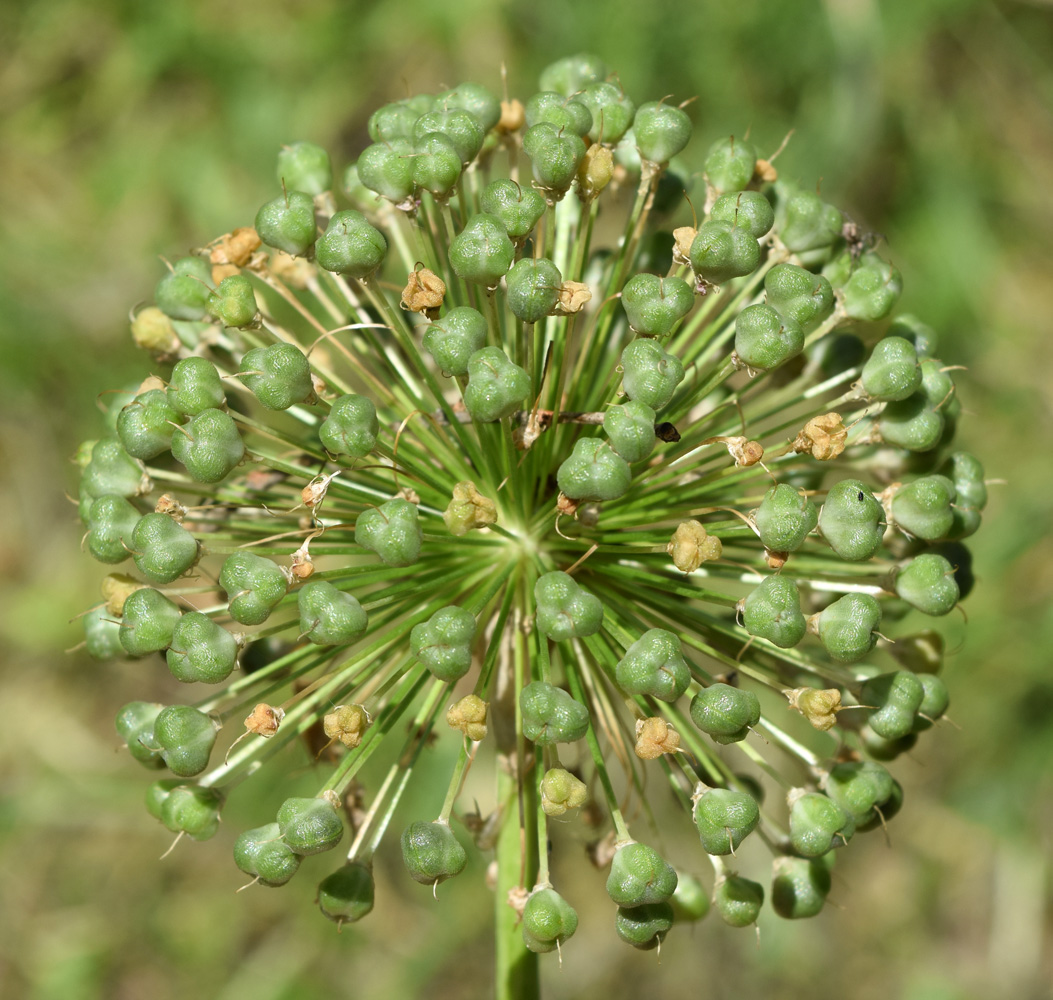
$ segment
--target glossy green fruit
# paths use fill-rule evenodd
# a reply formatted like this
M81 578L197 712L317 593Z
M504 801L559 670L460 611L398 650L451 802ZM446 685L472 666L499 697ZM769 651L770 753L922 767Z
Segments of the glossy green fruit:
M804 348L804 333L800 325L792 318L782 315L769 305L758 304L747 307L740 312L735 322L735 352L741 362L751 369L765 371L776 367L799 354Z
M693 922L703 919L708 913L711 906L709 893L701 881L696 877L688 874L678 873L678 882L676 891L670 901L677 922Z
M463 108L438 106L419 117L413 126L413 136L416 142L433 133L439 133L448 139L454 147L462 165L466 166L474 160L482 147L487 130L475 114Z
M500 219L494 215L478 214L471 217L463 230L451 242L449 250L450 263L455 273L462 279L489 287L496 287L512 265L515 255L515 249Z
M694 305L694 293L688 283L675 276L662 277L654 274L642 273L632 276L621 291L621 302L633 331L642 336L653 337L667 337Z
M758 157L757 150L750 142L732 137L718 140L710 148L704 161L704 168L708 183L718 192L741 191L749 185L753 178Z
M589 53L580 53L573 56L563 58L548 65L539 75L539 89L543 91L555 91L565 96L576 94L590 84L605 78L609 75L608 67L599 57Z
M626 908L665 902L671 898L677 886L677 873L652 847L633 841L619 848L614 855L606 885L607 893L618 906Z
M849 592L828 606L816 618L817 634L824 647L833 659L840 663L854 663L864 658L873 648L876 642L876 631L881 623L882 613L879 603L870 595Z
M166 658L169 669L177 680L185 682L219 683L230 675L237 663L238 643L232 634L203 613L192 611L183 615L176 624Z
M551 640L558 641L586 637L599 631L603 618L603 606L599 598L583 588L566 573L554 571L540 576L535 585L534 594L536 605L536 624L540 631Z
M772 268L765 277L765 295L767 304L776 310L779 314L792 320L800 326L805 334L811 333L832 313L834 306L834 296L832 287L828 279L791 263L781 263Z
M949 706L950 696L945 683L938 676L928 673L920 673L916 676L922 684L924 695L921 703L917 711L913 728L913 732L917 733L931 728L934 722L943 716Z
M286 799L278 810L277 821L281 838L294 853L303 856L321 853L335 848L343 835L343 824L337 811L330 802L322 798L293 798Z
M879 806L875 807L874 814L870 819L857 825L857 832L866 832L879 828L885 828L887 822L899 812L903 803L903 790L899 782L892 779L892 791L887 800ZM864 727L865 732L870 727ZM916 741L916 736L911 739Z
M500 100L486 86L473 82L463 82L456 87L436 95L435 102L436 106L452 109L461 109L471 112L488 132L499 122L501 115Z
M234 620L246 625L258 625L265 621L287 592L288 581L274 560L243 550L232 553L225 561L219 575L219 582L226 592L229 600L229 613Z
M974 456L966 452L957 451L951 454L940 470L953 482L957 495L952 511L953 522L947 536L952 539L959 539L967 537L975 532L980 524L982 511L986 505L988 494L982 465Z
M937 616L949 613L960 599L960 591L955 576L955 569L947 559L935 553L921 553L897 571L894 586L897 595L917 609L926 614Z
M154 739L169 770L181 777L191 777L205 770L216 739L217 725L211 717L190 706L176 705L163 708L154 721Z
M119 441L111 439L97 441L91 449L91 456L81 475L81 492L88 497L96 499L106 496L130 498L144 493L145 468L142 463L127 453Z
M527 130L541 123L551 125L555 131L566 131L580 137L587 135L593 127L593 118L588 106L580 101L574 96L568 97L554 91L542 91L533 95L526 103L524 109Z
M888 740L878 734L868 725L863 725L859 731L859 735L863 750L873 759L879 761L892 761L901 755L910 751L916 745L918 737L914 732L897 739Z
M607 81L595 81L587 86L575 98L589 109L592 117L592 125L588 135L593 141L608 144L617 143L633 123L635 111L635 105L619 86Z
M468 363L468 384L463 391L464 404L473 419L482 422L490 422L509 416L521 407L531 388L531 377L520 367L512 362L499 347L485 347L471 356Z
M910 341L898 336L886 336L876 344L861 373L861 383L870 398L881 401L904 401L921 387L921 372L915 347Z
M214 789L193 785L180 784L168 791L160 805L160 819L167 829L174 833L185 833L196 841L203 841L211 838L219 830L220 812L223 802L223 795Z
M254 226L263 243L293 256L304 256L314 246L317 234L314 201L308 193L293 190L286 192L261 207L255 218Z
M362 459L374 449L379 431L379 423L375 406L368 397L355 394L345 394L333 401L328 415L319 428L319 439L328 452L334 455L346 455L355 459Z
M197 413L173 437L171 448L173 457L184 466L195 481L203 483L219 482L232 472L245 456L245 448L236 424L228 414L218 409L207 409Z
M434 885L459 874L468 862L466 852L446 822L417 822L413 823L403 831L401 838L403 861L411 877L421 884Z
M153 583L168 583L177 579L195 565L199 557L200 547L194 535L165 513L149 513L138 520L132 533L131 542L135 564L140 573Z
M693 817L704 850L711 855L733 855L741 843L758 825L760 816L758 804L752 796L745 792L719 788L707 788L694 805Z
M462 164L461 157L453 141L442 133L432 132L422 136L414 142L412 157L410 159L413 183L416 188L428 191L439 201L445 201L452 193L462 173Z
M884 516L881 504L864 484L857 480L848 479L836 483L828 492L819 514L819 527L825 539L842 559L850 561L862 561L870 558L880 546L884 530Z
M410 647L412 652L436 678L449 682L455 681L467 673L472 663L472 646L477 628L475 616L465 609L455 606L449 606L436 611L427 621L414 626L410 634Z
M682 109L658 102L646 102L637 108L632 124L636 145L642 158L655 164L665 164L685 148L691 136L692 124L689 117Z
M689 250L689 259L696 275L710 284L721 284L734 278L751 274L760 264L760 248L757 240L751 233L748 225L736 226L730 223L711 219L700 226Z
M703 689L693 697L690 707L690 714L695 726L719 743L727 744L745 739L750 728L760 721L760 705L757 696L752 692L717 682Z
M175 429L173 424L181 423L182 417L172 405L165 390L153 389L139 395L119 412L116 426L119 439L126 452L134 458L146 460L156 457L169 449Z
M798 644L805 635L807 623L800 606L800 596L796 583L787 577L777 575L768 577L745 598L742 608L742 619L745 629L752 635L766 639L782 648L789 648Z
M619 938L641 950L650 950L659 946L674 923L674 910L668 901L658 903L641 905L630 908L619 908L616 917L615 928Z
M623 371L623 388L630 399L643 403L657 412L670 402L677 387L684 377L684 368L679 358L667 352L653 340L637 339L626 346L621 355L621 363Z
M547 953L564 944L576 932L578 921L577 912L551 887L534 888L526 902L522 918L522 935L527 948L534 952Z
M854 823L851 817L829 797L820 793L805 793L796 799L790 807L789 827L791 844L796 852L803 857L814 858L826 854L833 848L847 842L854 832Z
M863 254L852 271L848 280L840 289L846 315L851 319L874 322L885 318L894 307L902 291L902 279L899 270L871 250Z
M521 690L519 698L525 736L537 745L543 746L558 743L574 742L584 737L589 727L589 714L587 708L565 691L545 682L536 681L527 685Z
M208 300L213 286L210 265L204 257L183 257L172 264L172 270L161 279L155 289L155 300L158 307L172 319L193 321L205 319L208 315Z
M413 127L421 113L407 102L401 101L383 105L371 114L367 126L368 134L374 143L381 143L412 139Z
M282 839L278 823L271 823L264 826L248 830L239 835L234 844L233 850L235 863L241 871L257 879L261 885L272 887L284 885L297 873L302 857L290 849Z
M123 497L115 496L104 496L92 502L88 514L88 526L87 543L89 551L96 560L109 564L116 564L128 559L133 547L133 533L142 514Z
M867 721L870 727L877 735L886 740L897 740L907 736L913 731L916 717L925 696L925 689L916 675L909 671L901 670L878 675L865 683L860 694L860 703L870 709Z
M683 656L680 640L673 632L653 627L647 631L628 648L616 668L616 678L620 687L629 694L646 695L670 702L676 701L686 691L691 679L690 669Z
M140 656L166 649L171 643L175 627L181 615L179 607L159 591L144 587L133 592L126 600L123 609L119 636L121 644L130 656Z
M760 884L753 881L731 873L718 881L714 890L714 906L723 921L730 926L742 928L755 923L764 902L764 889Z
M894 785L892 777L882 764L871 761L846 761L835 764L827 777L825 785L826 794L851 817L858 828L870 823L877 815L877 811L892 796Z
M382 263L387 253L387 239L357 210L344 210L333 215L324 234L318 238L315 249L316 259L319 265L326 270L357 279L365 278L373 274Z
M412 143L405 139L394 139L375 143L365 148L359 156L357 163L358 176L362 184L372 191L396 203L402 203L412 195L415 187L414 174L414 148Z
M253 285L244 275L236 274L224 278L208 298L208 310L211 316L216 319L224 326L240 328L250 326L254 321L258 312Z
M285 190L300 191L316 197L332 188L333 176L329 153L321 146L305 141L299 141L283 147L278 154L277 169L278 182L283 185Z
M483 315L473 308L459 305L428 326L423 335L422 342L424 347L431 355L442 372L448 375L467 376L470 357L486 346L487 322Z
M713 204L710 214L711 219L729 224L734 227L746 229L755 240L761 238L770 231L774 223L774 211L770 202L763 194L753 191L738 191L720 196Z
M773 552L786 553L797 551L818 524L818 510L813 502L788 483L780 483L768 489L759 507L753 515L753 520L765 548Z
M302 586L298 594L298 606L301 634L318 645L345 645L353 642L365 633L368 623L367 613L353 595L324 580L310 580Z
M531 162L533 176L539 187L555 200L561 199L576 177L579 166L586 153L585 144L575 132L560 129L548 122L541 122L528 128L523 137L523 148Z
M772 907L778 915L786 919L803 919L816 916L823 908L831 887L831 872L824 858L807 859L785 856L776 858L773 864L773 878L771 892Z
M628 490L631 483L632 473L627 462L600 438L579 438L575 443L573 452L560 466L557 472L557 484L562 493L573 500L608 501L623 496Z
M349 862L322 880L318 887L318 903L323 915L340 925L358 921L372 911L374 904L375 884L371 867L360 862Z
M655 424L656 418L654 410L647 404L631 399L623 404L610 406L604 414L603 427L608 437L611 448L624 460L631 463L642 461L650 456L656 442Z
M504 226L511 240L522 241L531 232L544 213L546 206L544 198L536 191L531 188L522 186L508 179L492 180L480 194L480 206L483 212L496 217Z
M192 356L178 362L173 369L167 390L167 401L177 413L187 416L195 416L205 410L221 408L226 404L225 390L218 371L213 363L202 357Z
M118 711L115 721L117 735L124 741L131 756L145 767L152 769L164 768L164 762L154 736L154 723L158 715L164 707L162 704L138 701L126 704Z
M422 542L422 534L416 505L403 499L393 499L375 508L369 508L358 516L355 527L355 539L356 543L377 554L384 563L390 566L402 567L412 565L418 559Z
M113 620L104 605L93 609L82 616L82 623L86 650L91 657L98 660L110 660L125 654L119 639L120 623Z
M505 277L508 307L517 318L526 323L537 323L554 312L558 304L562 278L559 270L552 261L544 258L524 257L515 263Z
M844 224L844 216L837 208L824 202L814 191L799 190L788 185L779 184L776 188L778 199L776 210L776 223L780 238L785 246L799 258L804 267L812 267L820 265L829 259L832 249L841 237Z
M915 452L932 451L940 443L946 423L944 414L935 408L923 391L919 391L903 400L889 403L877 419L877 426L883 440L888 444Z
M927 541L933 541L946 537L955 523L952 508L956 498L956 490L951 480L941 475L929 475L900 486L892 497L891 506L892 515L897 525L909 534Z

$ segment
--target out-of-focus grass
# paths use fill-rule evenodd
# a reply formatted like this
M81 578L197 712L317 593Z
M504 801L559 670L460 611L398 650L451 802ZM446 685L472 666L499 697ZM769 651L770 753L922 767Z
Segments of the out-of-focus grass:
M145 776L114 749L113 708L130 697L165 696L165 681L135 665L100 666L61 651L80 638L65 622L90 602L100 571L78 552L79 524L61 492L75 483L66 459L79 439L98 433L90 415L96 393L142 374L125 323L128 307L150 295L159 262L247 220L273 187L273 154L281 142L310 137L348 163L364 142L367 113L383 101L473 78L498 89L504 59L513 92L525 98L544 63L583 48L601 53L637 100L697 94L695 160L715 137L746 129L766 152L797 130L778 163L783 175L813 184L880 233L906 278L904 305L938 327L948 361L963 363L961 436L1000 480L974 548L979 587L949 631L965 645L948 660L954 718L897 767L911 801L891 831L895 846L858 841L840 865L834 907L805 926L766 920L761 943L711 922L670 936L660 966L617 942L599 875L566 843L562 863L583 923L562 968L544 964L551 996L732 995L952 998L1041 995L1050 975L1048 831L1053 823L1053 679L1051 405L1053 282L1053 18L1048 4L965 0L661 4L487 3L388 5L319 0L148 4L115 1L29 0L0 8L0 581L3 688L0 973L6 995L38 998L325 997L344 994L451 997L488 995L490 905L480 866L443 888L438 905L404 878L391 850L379 860L377 911L341 936L311 910L314 871L279 892L232 893L240 878L228 860L232 831L256 820L255 804L241 802L216 840L157 863L166 839L139 806Z

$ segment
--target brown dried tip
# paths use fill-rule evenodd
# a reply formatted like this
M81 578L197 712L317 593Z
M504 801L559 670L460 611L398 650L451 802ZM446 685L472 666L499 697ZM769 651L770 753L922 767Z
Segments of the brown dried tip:
M274 251L267 261L267 266L273 276L278 278L291 288L301 290L306 288L314 276L315 270L311 264L306 259L294 257L282 251Z
M361 742L363 736L371 722L369 715L361 705L354 704L339 706L323 718L323 725L325 735L331 740L337 740L350 749L357 747Z
M157 307L151 306L139 311L131 321L131 331L133 339L137 346L163 357L175 356L179 352L181 344L170 318Z
M223 277L229 276L248 264L253 254L261 245L261 240L253 227L238 227L231 232L220 237L209 245L210 253L210 262L213 266L213 279L217 284L222 278L215 277L217 268L226 269Z
M836 412L830 412L810 419L797 435L793 445L794 451L798 453L811 453L812 457L820 461L825 461L835 459L844 451L847 439L847 431L843 424L841 415Z
M106 604L106 609L109 614L115 617L121 617L125 601L133 592L145 586L144 584L130 576L125 574L113 573L103 578L101 585L101 592Z
M250 715L243 721L248 732L268 738L275 735L285 715L284 709L278 707L274 707L265 703L258 703Z
M771 162L762 158L758 158L755 164L753 178L756 183L774 183L778 178L778 172Z
M559 313L568 315L580 312L592 297L592 291L586 283L573 281L564 281L559 288L557 307Z
M687 520L680 523L667 546L667 551L677 569L685 573L692 573L704 562L718 560L722 554L722 544L720 539L708 535L704 526L696 520Z
M675 263L682 266L690 266L690 249L697 234L697 228L684 226L673 229L674 244L673 251L673 258Z
M165 493L160 496L157 501L155 507L155 513L165 514L172 518L176 523L181 524L186 516L187 508L180 503L171 493Z
M496 127L498 131L508 133L518 131L525 123L525 107L518 99L500 101L501 115Z
M614 162L611 150L594 142L586 152L579 166L576 178L579 197L586 202L596 197L612 180Z
M659 717L651 717L636 721L636 737L635 754L643 760L653 760L665 754L678 752L680 740L679 734L675 730L671 729L665 721Z
M316 570L308 548L311 539L307 539L300 548L293 552L291 558L290 573L293 579L302 581L311 577Z
M839 689L823 689L800 688L783 691L789 701L789 707L796 710L805 717L814 728L821 731L829 731L836 723L836 714L841 708L841 693Z
M764 452L763 446L757 441L751 440L744 436L717 436L706 439L703 444L723 443L727 448L737 467L750 467L756 464L763 458Z
M409 487L403 487L395 494L394 499L402 499L415 505L420 505L420 496L416 491Z
M789 553L783 552L778 552L770 550L765 550L765 556L767 564L770 568L777 571L782 569L789 557Z
M488 704L476 695L471 694L462 698L448 709L446 716L447 724L452 728L461 732L469 739L474 742L478 742L484 739L487 733L487 716Z
M582 501L569 498L564 493L560 492L557 501L556 507L558 514L566 516L574 516Z
M443 302L446 291L446 284L436 273L425 267L421 266L411 272L406 285L402 292L401 301L403 308L412 312L419 312L432 319L437 318L437 312Z
M156 390L164 390L167 384L160 378L154 375L150 375L143 379L136 391L136 395L140 395L149 391Z
M466 535L470 530L480 530L497 522L497 512L495 503L480 493L472 481L463 481L456 484L453 490L451 502L443 514L443 520L450 533L458 537Z

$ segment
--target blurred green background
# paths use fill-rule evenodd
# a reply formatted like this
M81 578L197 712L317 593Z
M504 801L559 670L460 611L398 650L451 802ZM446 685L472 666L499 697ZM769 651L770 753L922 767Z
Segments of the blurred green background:
M145 776L115 747L114 706L147 693L141 665L101 666L64 651L81 637L69 620L94 600L100 570L78 551L81 528L63 493L76 483L69 458L80 438L96 435L95 396L144 370L127 334L127 309L152 294L161 255L176 255L250 219L271 190L278 144L303 137L326 145L343 165L365 144L367 115L378 103L475 79L498 91L503 60L513 94L526 99L545 63L583 49L601 54L637 101L695 95L696 157L718 136L745 131L768 153L796 128L779 172L812 185L886 240L907 284L903 304L940 330L943 357L969 367L958 378L965 410L959 435L999 480L974 547L978 588L965 605L969 622L949 621L953 727L943 726L897 767L910 806L892 827L892 851L877 837L845 854L830 908L813 922L791 926L767 917L760 940L710 921L671 935L657 962L617 942L599 875L571 850L564 864L583 923L562 964L543 962L549 997L664 996L922 998L1047 997L1051 979L1050 830L1053 826L1053 545L1053 337L1053 11L1048 3L968 0L798 0L787 2L604 3L281 0L144 3L133 0L24 0L0 5L0 585L2 589L0 741L0 984L10 998L144 998L486 997L490 991L490 901L479 866L441 891L438 905L381 858L376 913L341 935L312 908L314 880L305 876L280 892L233 893L241 878L228 859L239 816L211 843L158 862L168 837L140 808Z

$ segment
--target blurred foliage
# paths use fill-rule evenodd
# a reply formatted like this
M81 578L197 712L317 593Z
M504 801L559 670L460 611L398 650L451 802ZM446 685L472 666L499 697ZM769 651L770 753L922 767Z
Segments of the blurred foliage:
M206 847L157 862L166 837L138 805L144 777L117 749L110 719L142 667L102 668L61 650L79 641L72 619L89 600L100 572L78 553L79 523L61 493L75 481L65 457L100 428L90 413L99 388L120 386L142 369L125 330L128 307L150 295L162 254L172 256L247 221L271 190L278 144L302 137L327 145L345 163L364 145L366 116L380 102L474 78L498 90L503 60L513 95L528 96L541 66L582 48L601 53L636 99L695 96L695 159L715 137L745 130L768 153L796 129L778 164L783 175L813 185L885 239L907 282L903 305L939 329L947 360L969 366L959 381L966 410L961 433L998 485L974 547L979 586L951 633L952 715L925 760L898 766L910 805L892 828L894 851L872 840L837 871L836 908L804 926L767 921L761 942L712 922L670 935L660 965L616 941L599 871L567 872L582 925L562 968L544 963L547 996L676 995L704 984L708 995L907 997L918 1000L1047 995L1051 961L1049 831L1053 826L1052 546L1053 360L1048 318L1053 310L1053 18L1048 3L970 0L814 0L675 3L487 2L389 4L316 0L141 3L130 0L25 0L0 6L0 408L3 726L0 842L5 904L0 921L0 976L6 995L39 998L314 998L344 994L480 998L490 993L490 906L478 870L442 889L439 905L382 858L375 914L341 935L312 911L310 872L283 891L238 894L228 829ZM690 844L670 854L690 868Z

